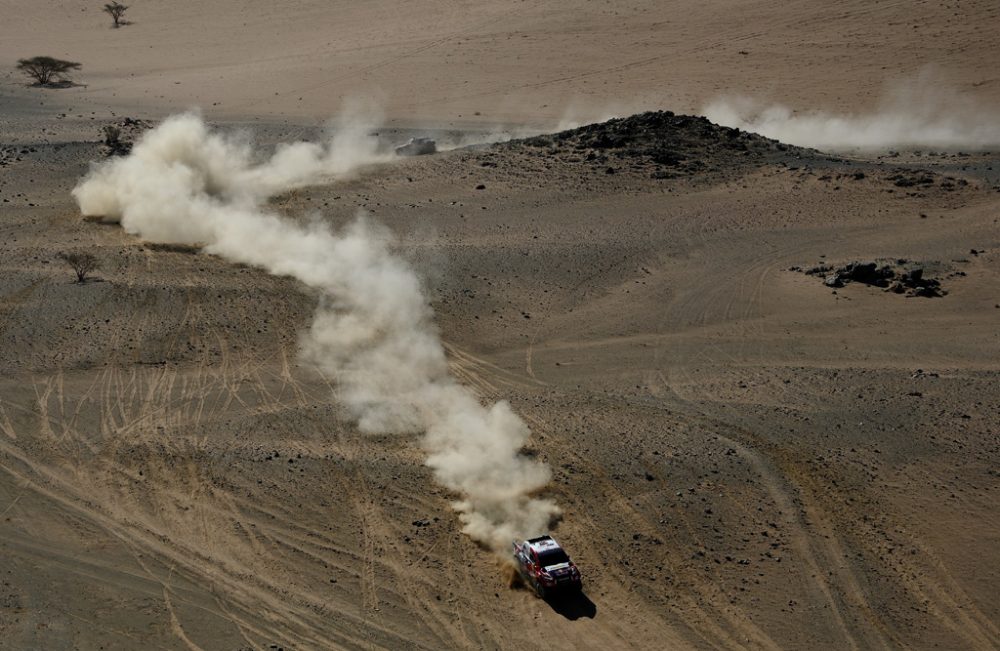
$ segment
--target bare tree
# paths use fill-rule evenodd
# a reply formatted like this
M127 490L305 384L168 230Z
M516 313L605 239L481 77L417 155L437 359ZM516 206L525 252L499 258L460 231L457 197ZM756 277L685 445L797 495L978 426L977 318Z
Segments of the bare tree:
M84 283L88 274L99 267L98 261L92 254L79 252L69 253L64 252L58 255L59 259L65 261L73 270L77 274L77 283Z
M112 17L114 22L113 27L116 28L123 24L128 24L122 18L123 14L129 7L116 1L104 5L103 11L107 13Z
M33 79L37 85L48 85L56 79L68 81L66 73L70 71L82 67L80 63L56 59L48 56L37 56L32 58L18 60L17 68Z

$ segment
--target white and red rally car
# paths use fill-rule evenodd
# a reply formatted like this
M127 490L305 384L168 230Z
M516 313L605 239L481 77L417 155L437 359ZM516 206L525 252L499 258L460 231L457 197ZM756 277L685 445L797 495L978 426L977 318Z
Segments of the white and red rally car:
M579 570L561 547L552 537L546 535L520 542L514 541L514 560L520 576L542 599L562 591L579 591L582 586L582 578Z

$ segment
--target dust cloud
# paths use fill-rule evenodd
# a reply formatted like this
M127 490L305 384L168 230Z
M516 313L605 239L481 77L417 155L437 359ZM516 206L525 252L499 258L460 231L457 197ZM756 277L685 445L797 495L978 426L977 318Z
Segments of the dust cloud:
M302 356L337 381L337 396L364 433L419 433L435 478L461 497L453 504L469 536L498 552L505 550L513 537L543 533L560 511L554 502L532 496L550 482L549 467L520 453L531 432L504 400L487 407L449 375L446 356L419 278L407 262L393 252L393 235L363 214L338 231L316 217L293 221L265 209L267 198L290 189L344 176L361 166L385 160L368 134L372 125L345 118L327 143L297 143L278 147L263 163L246 136L227 136L211 131L196 113L170 117L136 144L130 156L96 165L72 192L84 215L117 219L126 231L156 242L198 245L207 253L297 279L320 293L320 302L312 323L302 338Z
M479 130L471 129L459 134L447 134L438 138L437 147L440 152L459 148L506 142L576 129L580 127L651 110L656 104L633 102L628 103L620 102L594 104L579 100L572 100L564 107L559 117L555 119L538 120L528 124L495 124L486 129ZM514 109L518 104L508 103L506 109L528 114L533 110L531 106L524 105Z
M866 113L837 115L820 111L798 112L779 104L768 104L745 97L722 97L708 104L702 112L708 119L719 124L757 133L790 144L834 151L861 150L882 150L896 148L931 148L945 150L982 150L1000 146L1000 112L984 107L955 88L940 71L928 69L915 76L890 85L874 109Z

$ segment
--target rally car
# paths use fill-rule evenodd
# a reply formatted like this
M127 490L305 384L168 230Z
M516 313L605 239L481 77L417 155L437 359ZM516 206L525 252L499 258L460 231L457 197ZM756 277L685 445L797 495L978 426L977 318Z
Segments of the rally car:
M562 548L551 536L545 535L520 542L514 540L514 561L521 578L543 599L559 592L580 590L582 586L581 573Z

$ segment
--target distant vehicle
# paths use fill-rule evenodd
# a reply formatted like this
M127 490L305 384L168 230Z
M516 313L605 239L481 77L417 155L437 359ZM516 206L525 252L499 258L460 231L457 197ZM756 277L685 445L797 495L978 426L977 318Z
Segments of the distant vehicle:
M551 536L546 535L520 542L514 540L514 560L521 578L543 599L561 592L578 591L582 588L582 578L579 570L563 549Z
M435 141L429 138L412 138L409 142L395 149L396 154L402 156L415 156L433 154L436 152L436 145Z

